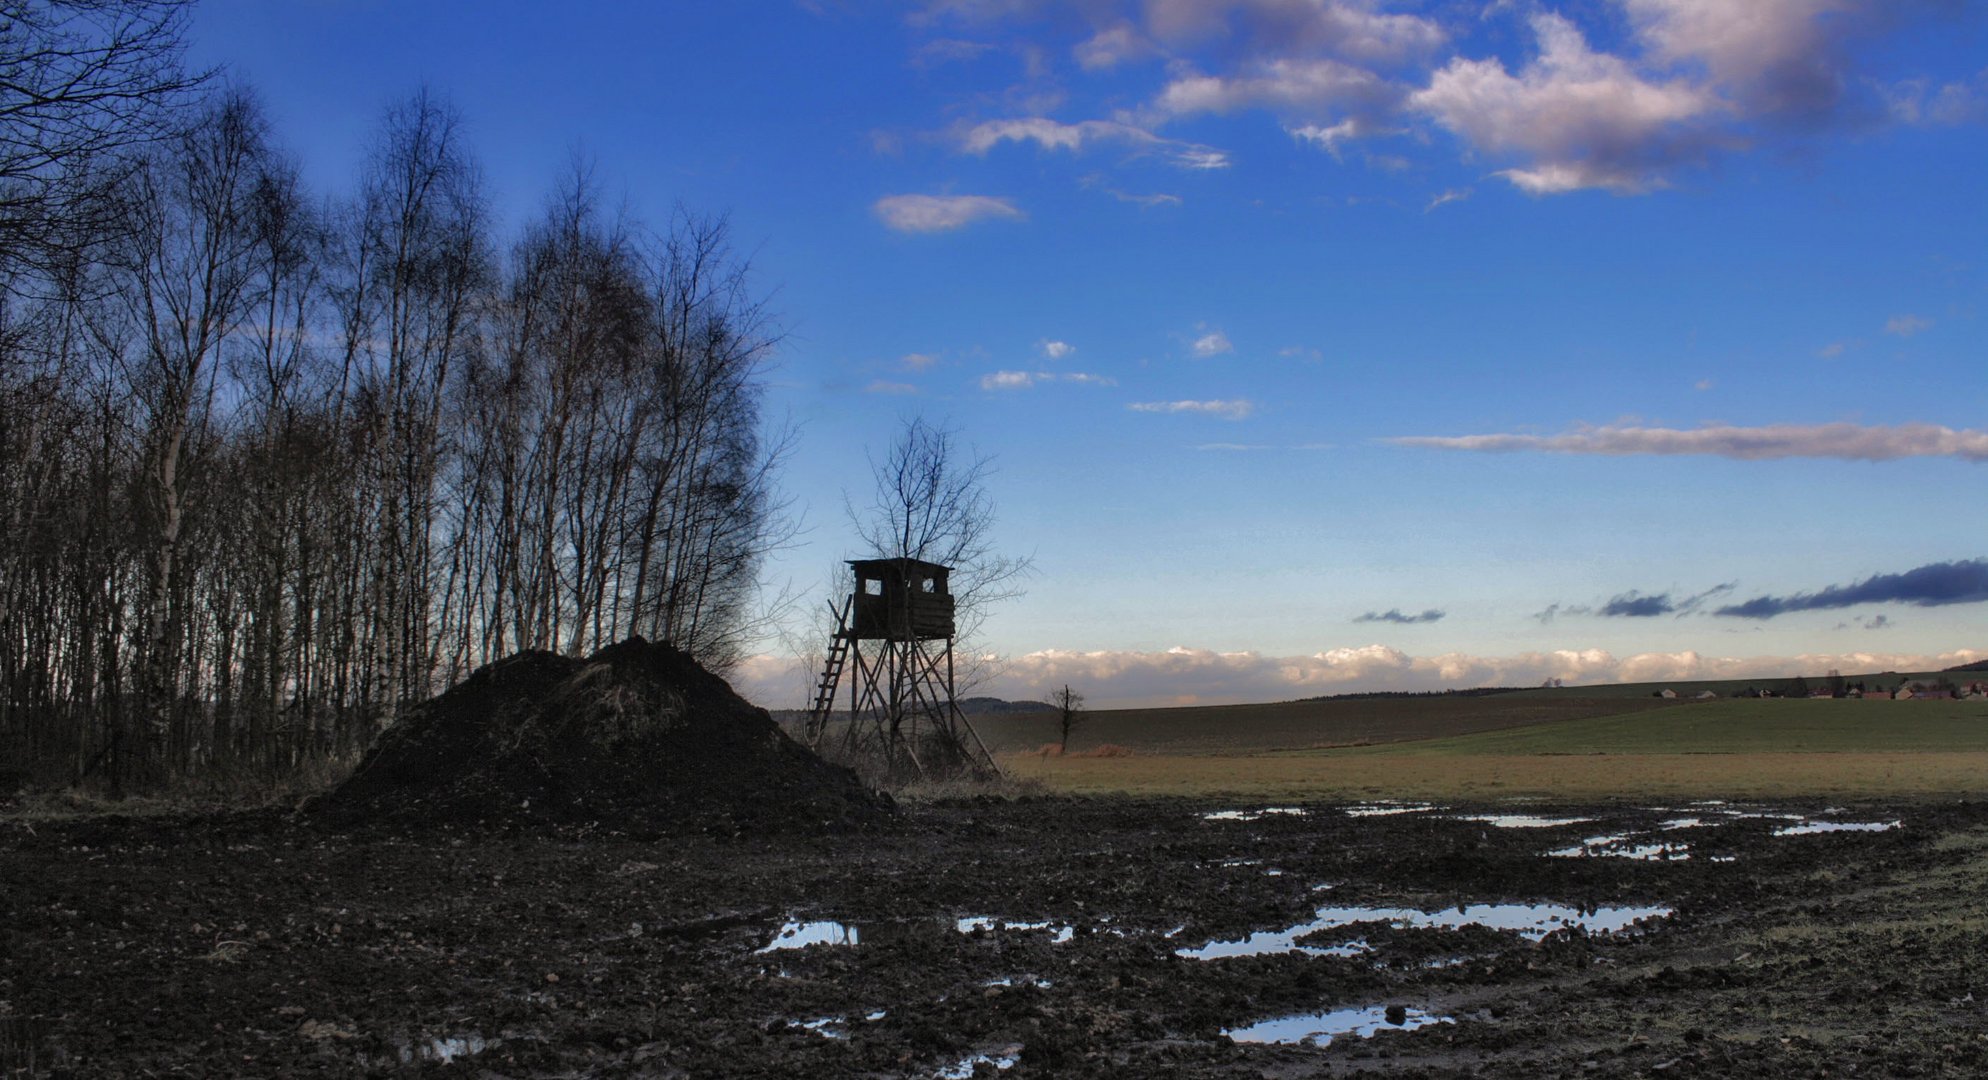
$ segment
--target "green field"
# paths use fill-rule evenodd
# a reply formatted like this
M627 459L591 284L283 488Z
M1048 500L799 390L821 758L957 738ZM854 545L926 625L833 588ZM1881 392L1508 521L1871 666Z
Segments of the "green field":
M1988 752L1988 703L1964 701L1911 701L1832 699L1726 699L1689 703L1650 712L1565 721L1419 741L1387 748L1392 753L1466 755L1846 753L1851 752Z
M1131 711L1081 731L1069 757L1010 749L1001 759L1011 774L1062 792L1204 795L1296 799L1560 797L1880 797L1988 794L1988 702L1731 699L1659 703L1646 697L1578 698L1551 695L1294 703L1283 708ZM1219 728L1194 734L1192 718L1159 714L1196 712L1223 720ZM1122 756L1081 756L1102 741L1128 749ZM1517 720L1526 704L1557 714ZM1349 732L1366 732L1362 738L1334 739Z
M1142 753L1251 754L1265 751L1395 743L1508 729L1550 722L1639 714L1679 705L1675 702L1643 696L1588 696L1572 690L1543 698L1503 694L1475 697L1455 695L1365 699L1340 698L1266 704L1111 710L1087 712L1071 746L1076 751L1106 743ZM977 717L973 722L981 737L996 754L1036 750L1058 738L1054 713L1027 713Z

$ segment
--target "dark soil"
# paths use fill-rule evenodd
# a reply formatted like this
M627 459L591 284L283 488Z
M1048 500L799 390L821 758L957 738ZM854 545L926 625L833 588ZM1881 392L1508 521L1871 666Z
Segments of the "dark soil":
M617 828L650 835L691 831L729 833L856 829L888 817L888 800L866 790L849 770L828 765L784 734L766 712L736 696L728 684L673 647L632 638L582 660L545 652L526 652L480 668L461 684L415 707L377 740L349 780L308 808L312 816L339 826L386 822L518 824L614 822Z
M1786 820L1733 816L1672 834L1691 844L1687 861L1541 857L1588 836L1645 831L1691 811L1642 805L1525 808L1596 820L1544 829L1501 829L1436 813L1354 818L1333 807L1243 821L1203 819L1212 806L1178 801L1026 799L921 806L869 833L641 838L591 825L467 829L443 821L342 831L279 814L61 821L0 818L0 1064L18 1072L74 1076L458 1074L489 1076L933 1076L958 1067L1007 1076L1272 1077L1325 1076L1980 1076L1988 1066L1988 806L1961 803L1850 807L1830 819L1904 822L1894 831L1775 836ZM1445 908L1495 901L1667 906L1674 914L1620 935L1359 926L1372 951L1349 957L1286 954L1199 961L1175 950L1306 922L1321 905ZM1455 1021L1314 1046L1238 1045L1223 1030L1286 1014L1397 1005ZM837 920L855 927L858 942L767 951L790 921ZM969 917L1047 924L962 929Z

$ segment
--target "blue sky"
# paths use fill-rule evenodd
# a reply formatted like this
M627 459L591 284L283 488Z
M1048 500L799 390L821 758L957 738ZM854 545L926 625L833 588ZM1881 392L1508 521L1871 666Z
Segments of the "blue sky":
M994 611L979 647L998 658L989 692L1028 698L1066 680L1100 704L1276 699L1360 689L1682 678L1945 664L1988 656L1988 508L1981 473L1988 460L1988 10L1956 0L1598 0L1580 3L1339 0L973 0L552 5L205 0L195 19L195 54L253 84L318 190L348 192L383 108L426 84L464 111L499 221L526 221L577 150L636 216L663 222L674 206L725 214L783 330L770 409L800 426L785 482L807 532L768 567L769 583L817 590L854 541L842 505L905 417L927 416L992 457L1001 546L1036 559L1027 595ZM739 678L764 705L796 704L804 683L778 639Z

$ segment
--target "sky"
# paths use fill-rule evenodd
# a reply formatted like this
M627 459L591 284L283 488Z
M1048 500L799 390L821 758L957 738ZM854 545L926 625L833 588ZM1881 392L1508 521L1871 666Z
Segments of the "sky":
M803 705L812 622L856 543L844 506L867 499L870 465L912 416L946 425L991 461L998 549L1034 559L1026 593L991 610L974 650L992 659L978 692L1033 699L1066 682L1099 706L1277 700L1361 690L1588 683L1922 669L1988 657L1988 327L1988 6L1959 0L962 0L603 4L204 0L193 22L193 57L254 88L318 191L349 192L386 106L425 86L462 110L498 222L528 222L578 154L634 217L722 213L782 334L769 374L768 419L796 432L782 484L802 532L766 565L766 587L799 605L733 678L760 705Z

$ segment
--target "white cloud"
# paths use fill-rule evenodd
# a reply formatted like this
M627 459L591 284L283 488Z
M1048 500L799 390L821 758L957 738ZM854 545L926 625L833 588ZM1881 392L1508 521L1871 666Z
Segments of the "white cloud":
M1314 363L1322 362L1324 357L1322 350L1312 347L1293 345L1279 349L1277 355L1284 358L1298 359Z
M1196 413L1213 416L1232 421L1245 419L1254 412L1254 403L1246 399L1226 400L1184 400L1165 402L1145 402L1128 404L1127 408L1137 412L1171 414Z
M1093 36L1076 46L1073 53L1079 64L1086 71L1107 70L1125 62L1153 55L1156 47L1132 23L1122 20L1095 32Z
M1144 209L1160 206L1178 206L1184 203L1179 195L1164 193L1138 194L1107 188L1103 192L1116 200L1137 205Z
M1108 376L1082 372L1061 373L1041 371L1036 372L1003 370L984 375L978 380L981 390L992 391L1029 389L1043 383L1059 382L1106 387L1117 385L1116 380Z
M939 358L936 354L915 352L904 355L899 362L904 369L915 371L923 371L938 363Z
M1699 124L1725 108L1709 89L1682 78L1659 82L1646 79L1621 58L1592 51L1574 24L1555 14L1538 14L1531 20L1542 51L1515 77L1499 61L1455 58L1409 99L1411 107L1430 116L1478 150L1530 159L1528 164L1498 173L1520 188L1536 195L1599 187L1621 193L1642 192L1661 185L1666 167L1702 156L1715 140Z
M884 196L876 201L872 210L890 228L896 231L922 233L949 231L983 220L1023 220L1027 217L1009 198L979 195L942 196L914 194Z
M865 393L892 395L914 395L918 393L918 388L912 384L883 380L875 380L865 387Z
M1916 126L1955 126L1988 120L1988 68L1968 80L1947 82L1936 87L1928 80L1921 78L1909 79L1887 86L1879 86L1879 92L1892 118L1900 123Z
M1931 328L1933 321L1914 314L1900 314L1888 319L1884 328L1887 333L1902 337L1910 337Z
M1195 339L1190 346L1193 355L1198 358L1208 358L1234 352L1233 345L1221 330L1212 330Z
M1075 347L1060 340L1043 340L1038 346L1043 355L1050 360L1059 360L1071 355L1076 351Z
M1340 156L1339 147L1341 143L1366 134L1362 124L1356 119L1349 118L1328 126L1315 124L1286 127L1287 133L1298 139L1324 149L1336 158Z
M979 379L979 385L982 390L990 391L1028 389L1035 385L1036 376L1031 372L1002 370L984 375Z
M1081 689L1094 707L1137 707L1195 701L1206 703L1263 702L1363 691L1424 691L1492 686L1530 687L1554 678L1571 685L1789 677L1837 669L1849 674L1937 669L1988 658L1988 652L1966 649L1938 654L1856 652L1740 657L1709 656L1693 650L1616 655L1604 649L1566 649L1488 656L1454 652L1420 657L1384 644L1325 649L1308 655L1281 656L1180 647L1162 651L1042 650L1006 660L984 692L1014 700L1036 698L1044 687L1065 684ZM770 707L800 707L806 700L809 672L793 659L761 655L748 658L733 674L733 683L751 700Z
M1398 61L1436 48L1446 37L1436 21L1414 15L1381 13L1375 0L1145 0L1146 29L1150 35L1172 45L1187 45L1214 39L1242 40L1255 49L1294 55L1330 54L1379 61Z
M1449 203L1467 200L1473 192L1469 187L1461 189L1448 189L1433 197L1425 207L1424 214Z
M1492 452L1530 451L1598 455L1709 455L1746 460L1759 460L1806 457L1869 461L1884 461L1915 457L1952 457L1975 462L1988 462L1988 431L1960 430L1924 423L1865 426L1847 423L1809 425L1773 425L1754 427L1710 425L1693 430L1620 426L1585 427L1560 435L1503 434L1400 437L1384 440L1397 445L1461 451Z
M1334 106L1353 105L1369 110L1398 96L1398 92L1375 72L1327 58L1266 60L1253 65L1245 76L1229 77L1189 73L1175 77L1162 89L1153 106L1167 116L1181 117L1202 113L1226 113L1245 108L1261 107L1289 113L1317 114Z
M1103 142L1130 145L1136 152L1158 154L1180 168L1199 170L1225 168L1230 164L1226 152L1198 144L1163 138L1135 125L1114 121L1092 120L1068 123L1038 116L989 121L959 129L956 138L962 151L983 156L1003 142L1032 142L1042 150L1080 152L1087 146Z
M1854 28L1851 16L1877 5L1873 0L1622 0L1623 6L1653 58L1673 63L1701 63L1716 83L1751 115L1817 116L1831 111L1844 93L1847 63L1839 43Z

